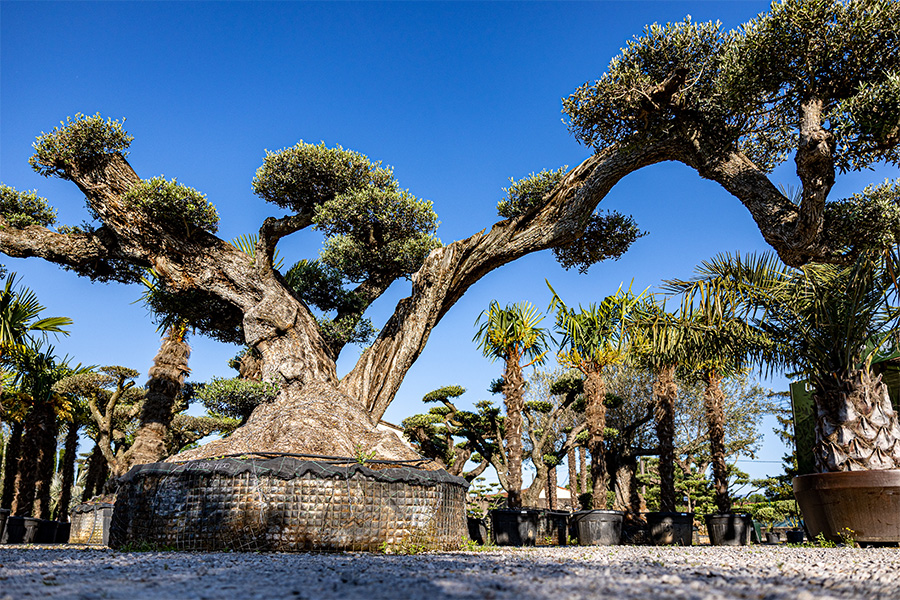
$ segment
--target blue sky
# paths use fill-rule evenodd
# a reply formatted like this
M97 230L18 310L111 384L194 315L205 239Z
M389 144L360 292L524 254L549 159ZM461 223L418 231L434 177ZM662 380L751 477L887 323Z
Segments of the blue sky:
M496 205L509 181L546 168L577 165L590 154L570 136L562 119L560 99L599 75L627 40L652 22L719 20L730 29L766 10L767 2L556 2L552 3L148 2L5 2L0 3L0 181L19 189L36 189L58 209L61 223L76 224L87 218L81 193L71 183L39 177L27 164L34 138L76 112L126 119L126 129L135 137L128 160L144 179L162 174L204 192L220 211L220 236L227 240L257 230L264 217L282 214L253 195L249 184L267 149L276 150L301 141L340 144L393 166L397 179L416 196L432 200L442 223L438 234L445 243L466 237L496 222ZM639 290L670 277L687 277L698 262L720 252L767 249L748 212L723 189L684 166L670 163L645 169L620 181L600 206L631 214L648 233L621 260L594 266L587 275L563 271L548 252L530 256L495 271L473 286L437 327L385 417L395 423L422 409L421 396L440 385L459 384L467 388L462 405L488 397L487 384L500 375L501 365L481 357L472 341L476 316L494 299L502 304L527 300L544 309L550 303L545 277L569 304L596 302L631 280ZM38 293L49 314L73 317L72 335L55 341L58 351L86 364L123 364L147 373L160 338L139 298L138 286L94 284L38 259L18 260L1 259ZM225 364L238 348L194 336L191 366L195 382L234 374ZM831 197L844 197L871 183L899 176L896 167L840 177ZM313 232L300 232L278 246L286 261L315 257L322 239ZM376 327L382 325L398 300L409 293L409 283L401 280L369 310ZM770 433L760 460L778 461L784 449ZM755 476L779 472L777 463L740 463ZM359 353L353 346L343 353L338 370L346 373ZM791 162L775 172L778 183L795 182ZM786 390L786 380L776 376L771 384Z

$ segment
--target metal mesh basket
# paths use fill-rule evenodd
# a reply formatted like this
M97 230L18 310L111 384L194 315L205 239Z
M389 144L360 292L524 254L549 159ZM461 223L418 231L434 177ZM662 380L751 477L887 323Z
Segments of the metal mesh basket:
M395 548L456 549L466 537L465 498L468 482L443 471L424 471L406 466L374 470L346 459L311 461L283 455L273 458L228 458L180 463L155 463L133 468L122 481L115 504L109 546L144 545L185 550L308 551L382 550Z

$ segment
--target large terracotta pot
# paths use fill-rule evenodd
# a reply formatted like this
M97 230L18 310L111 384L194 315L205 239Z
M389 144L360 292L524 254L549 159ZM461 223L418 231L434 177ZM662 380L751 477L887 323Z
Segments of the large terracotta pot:
M838 542L848 535L857 542L870 543L900 543L900 470L874 470L813 474L800 476L793 479L794 494L801 510L808 533L813 539L821 533L826 539Z

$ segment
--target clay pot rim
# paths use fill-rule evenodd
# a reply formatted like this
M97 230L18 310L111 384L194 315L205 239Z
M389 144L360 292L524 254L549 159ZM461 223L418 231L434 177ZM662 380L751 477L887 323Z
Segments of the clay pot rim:
M795 477L792 482L794 489L801 491L812 489L826 489L867 488L900 487L900 468L890 470L877 470L851 471L807 474Z

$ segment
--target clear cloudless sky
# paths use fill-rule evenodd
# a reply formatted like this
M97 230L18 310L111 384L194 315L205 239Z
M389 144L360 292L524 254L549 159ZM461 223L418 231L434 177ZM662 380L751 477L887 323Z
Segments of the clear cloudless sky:
M39 177L27 164L35 136L79 112L127 120L126 128L134 137L129 160L141 178L163 175L205 192L221 213L220 236L225 240L256 231L265 217L283 214L253 195L250 184L266 150L277 150L302 141L344 145L392 166L403 188L432 201L441 221L439 236L445 243L464 238L497 222L496 205L509 178L583 161L591 152L573 139L562 120L560 99L601 74L626 41L652 22L720 20L726 29L735 28L769 7L764 1L680 2L388 2L4 2L0 3L0 181L21 190L35 189L58 209L60 223L77 224L88 218L81 193L70 182ZM600 205L632 215L647 232L620 260L596 265L585 275L562 270L549 252L532 255L490 273L470 289L436 328L385 417L395 423L423 409L422 396L436 387L456 383L467 388L462 407L491 396L485 389L503 367L481 356L472 340L476 317L494 298L502 304L526 300L546 309L550 299L546 278L570 305L599 301L624 283L640 290L674 277L689 277L696 263L723 251L761 251L767 248L750 215L734 197L681 164L668 163L641 170L620 182ZM49 315L73 317L72 335L54 340L57 352L83 364L120 364L140 370L142 383L160 343L136 285L96 284L39 259L16 260L3 256L0 261L37 292ZM239 349L194 335L190 363L194 382L235 374L225 363ZM767 419L764 449L754 462L739 463L754 477L778 473L782 449ZM846 197L870 183L899 176L896 168L880 167L874 171L840 176L831 197ZM316 256L322 237L306 230L283 241L278 249L288 262ZM376 326L382 325L410 286L400 280L369 311ZM340 373L348 372L360 350L349 346L339 361ZM774 173L777 183L796 183L791 161ZM767 385L786 390L786 379L775 375Z

